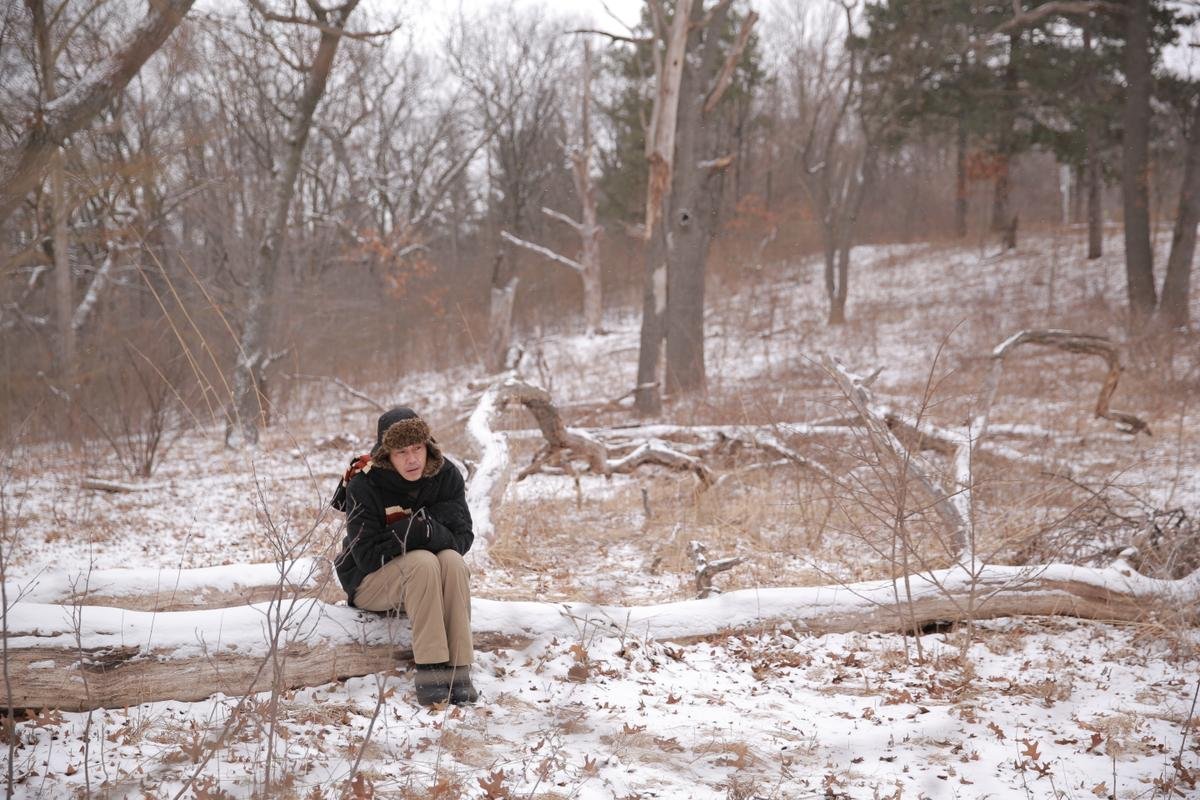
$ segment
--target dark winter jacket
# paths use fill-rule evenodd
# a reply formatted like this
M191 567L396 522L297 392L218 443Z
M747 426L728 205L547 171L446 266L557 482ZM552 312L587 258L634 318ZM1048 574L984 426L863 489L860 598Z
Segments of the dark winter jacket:
M347 513L346 531L341 552L335 562L338 577L352 605L355 592L365 576L375 571L391 560L411 550L425 550L436 553L449 548L466 555L473 542L472 520L466 503L464 478L454 465L444 459L424 424L409 408L396 408L381 417L373 458L363 457L354 462L334 501L334 506ZM386 457L387 446L404 446L415 434L426 439L427 465L425 474L415 481L408 481L392 468Z

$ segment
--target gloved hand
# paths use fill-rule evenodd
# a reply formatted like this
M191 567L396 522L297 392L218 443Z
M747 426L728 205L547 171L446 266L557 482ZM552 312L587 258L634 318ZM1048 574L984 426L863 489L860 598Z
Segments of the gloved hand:
M426 549L430 538L429 520L422 512L418 512L388 525L387 530L401 545L401 555L411 550Z

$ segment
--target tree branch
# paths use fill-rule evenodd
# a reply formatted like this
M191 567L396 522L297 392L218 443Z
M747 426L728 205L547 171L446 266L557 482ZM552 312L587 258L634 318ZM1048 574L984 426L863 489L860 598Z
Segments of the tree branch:
M564 213L545 207L541 208L542 213L551 218L564 223L568 225L581 235L585 234L583 225L573 219Z
M628 36L597 29L573 29L565 33L572 35L597 35L607 37L611 40L617 42L624 42L636 44L648 44L654 41L654 36L642 36L640 37Z
M753 27L759 16L757 12L751 11L745 18L734 45L728 53L719 73L715 84L703 106L703 113L707 114L711 112L719 102L731 83L734 70L746 47Z
M1080 15L1094 13L1100 13L1116 15L1123 15L1127 13L1126 7L1118 3L1101 0L1053 0L1026 12L1017 13L1015 17L1002 24L992 31L993 34L1007 34L1037 25L1047 17L1054 15ZM1020 4L1014 3L1014 11Z
M500 237L510 243L529 250L543 256L548 259L557 262L579 273L583 273L584 267L580 263L557 253L547 248L519 238L506 231L501 231Z
M10 151L0 162L0 223L5 221L43 177L52 155L65 139L86 125L121 92L150 56L157 51L189 11L195 0L158 0L150 3L149 15L131 34L126 46L95 67L72 88L54 101L38 109Z
M399 30L404 23L398 23L390 28L376 31L346 31L336 25L328 23L322 18L303 17L294 15L282 14L268 10L261 0L248 0L249 4L266 20L279 23L300 25L313 28L326 34L363 41L387 37ZM309 3L310 8L316 13L318 8L314 8L315 4ZM333 11L343 11L346 6L340 6Z

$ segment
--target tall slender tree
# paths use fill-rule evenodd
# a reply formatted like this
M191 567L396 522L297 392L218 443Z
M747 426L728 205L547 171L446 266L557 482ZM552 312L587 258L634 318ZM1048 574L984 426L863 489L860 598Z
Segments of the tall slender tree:
M260 5L258 9L268 20L284 24L302 24L320 32L316 47L306 67L300 94L296 100L284 143L282 162L277 168L272 204L251 277L247 309L239 341L232 393L232 412L226 422L226 444L257 444L260 424L264 419L267 399L261 389L268 360L279 264L287 235L288 221L303 157L317 107L325 91L339 43L346 32L346 24L360 0L347 0L333 9L326 9L313 1L309 5L313 17L297 18L271 11Z

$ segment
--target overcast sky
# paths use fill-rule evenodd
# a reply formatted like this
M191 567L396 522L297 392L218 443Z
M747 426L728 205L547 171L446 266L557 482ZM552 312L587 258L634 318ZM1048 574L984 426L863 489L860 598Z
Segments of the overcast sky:
M435 33L444 28L448 20L456 16L460 7L467 17L489 7L541 8L558 15L573 12L590 19L599 29L623 34L629 32L621 23L632 26L637 20L645 0L454 0L426 2L422 0L407 0L404 14L421 33ZM385 1L381 7L385 7L390 4Z

